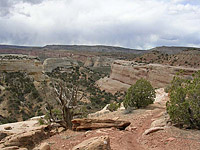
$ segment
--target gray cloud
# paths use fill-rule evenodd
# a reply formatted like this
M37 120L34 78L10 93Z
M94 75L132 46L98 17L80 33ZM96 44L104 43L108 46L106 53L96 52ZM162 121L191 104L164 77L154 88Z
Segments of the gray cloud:
M127 47L145 49L157 46L167 45L184 46L200 46L200 29L198 25L200 24L200 2L191 0L133 0L100 0L50 0L37 0L35 1L23 0L19 3L14 3L10 4L4 0L0 2L0 7L10 8L5 10L4 14L8 14L6 10L13 13L8 17L0 17L0 43L31 45L60 44L100 44L124 46Z
M37 4L38 4L44 1L45 0L1 0L0 3L0 16L5 16L10 15L11 12L14 8L16 4L22 3Z

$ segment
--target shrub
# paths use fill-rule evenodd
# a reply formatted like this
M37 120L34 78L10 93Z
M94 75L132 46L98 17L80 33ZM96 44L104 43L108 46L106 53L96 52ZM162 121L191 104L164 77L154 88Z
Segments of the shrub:
M155 98L155 91L150 82L144 79L140 79L133 85L129 88L126 95L124 100L124 104L125 108L132 107L137 108L146 107L148 105L153 103Z
M112 111L111 112L115 111L120 107L120 103L112 103L108 106L108 110Z
M45 122L41 117L38 121L39 125L44 125L45 123Z
M178 77L174 77L173 82L172 80L170 91L169 89L170 101L166 103L167 108L167 111L169 115L172 122L180 127L184 127L183 126L191 128L195 128L200 129L200 72L199 72L191 79L185 79Z

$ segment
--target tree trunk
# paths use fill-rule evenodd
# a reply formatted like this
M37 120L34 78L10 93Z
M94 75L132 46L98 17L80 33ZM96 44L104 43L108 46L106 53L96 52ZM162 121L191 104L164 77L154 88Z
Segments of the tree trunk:
M72 129L72 124L71 120L73 119L73 115L70 109L66 107L64 107L63 116L64 120L66 124L65 126L67 126L64 128Z

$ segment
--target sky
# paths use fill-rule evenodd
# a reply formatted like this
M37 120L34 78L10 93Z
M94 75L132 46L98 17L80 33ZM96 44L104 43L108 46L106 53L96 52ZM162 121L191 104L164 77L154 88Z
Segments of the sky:
M159 46L185 46L200 47L200 0L0 0L0 44L5 44L38 46L42 46L50 44L61 44L106 45L119 46L140 49L147 49Z

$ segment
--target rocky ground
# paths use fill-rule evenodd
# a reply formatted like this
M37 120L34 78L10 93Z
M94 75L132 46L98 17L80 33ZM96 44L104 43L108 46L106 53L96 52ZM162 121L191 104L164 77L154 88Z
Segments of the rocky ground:
M41 144L44 148L45 142L47 146L48 144L47 149L51 148L51 150L72 150L75 146L84 141L91 138L96 137L109 137L110 141L110 146L112 150L172 150L200 150L200 131L196 130L192 130L180 129L173 127L169 121L168 117L165 110L165 102L169 99L167 94L161 89L157 90L157 95L155 103L151 105L144 109L135 110L131 113L125 114L124 110L120 110L113 112L111 112L94 117L92 118L105 119L109 119L130 121L131 125L124 130L119 130L114 128L91 130L92 131L77 132L68 130L52 136L41 142L34 150L38 150L41 149Z
M165 110L165 104L168 99L168 95L164 92L163 88L157 91L157 97L155 103L145 109L134 110L131 114L124 114L122 110L114 112L107 113L95 118L104 119L114 119L130 121L131 125L125 130L118 130L113 128L107 129L99 129L90 131L82 132L66 131L59 134L55 135L48 139L44 141L50 145L51 149L56 150L69 150L78 144L84 141L93 137L106 136L110 137L110 145L112 150L171 150L169 149L178 150L200 150L200 131L196 130L189 130L179 129L175 127L171 126L170 122L167 124L168 117Z

